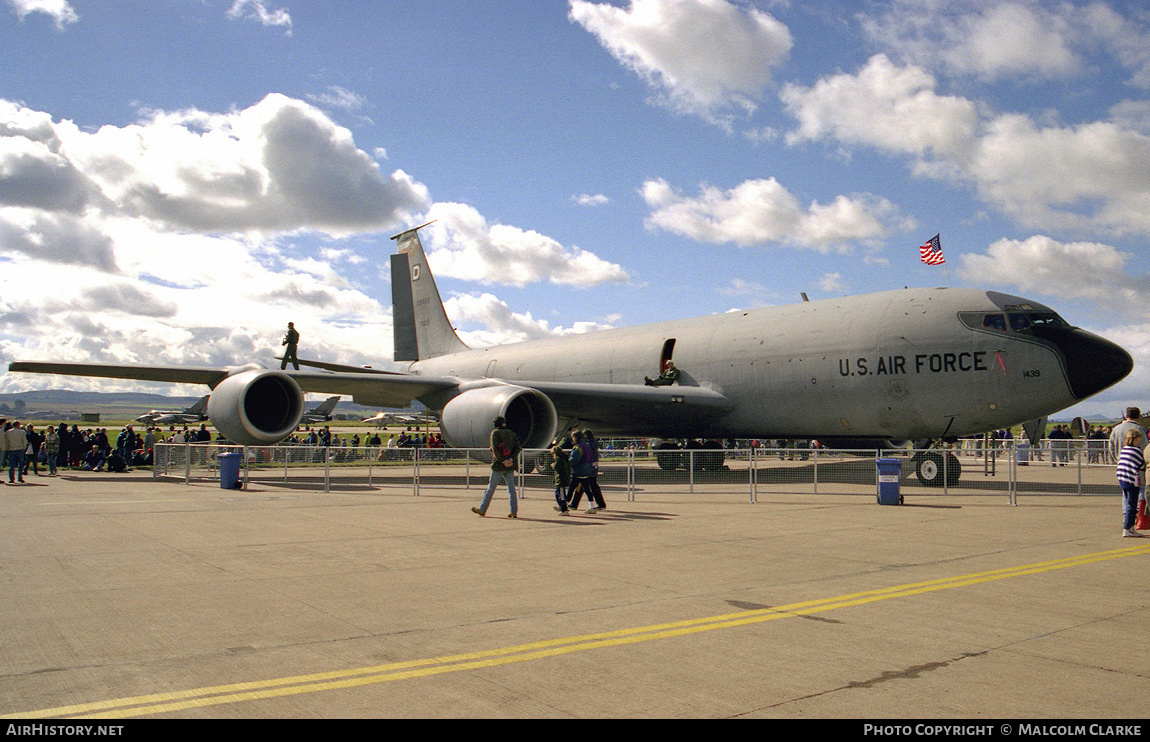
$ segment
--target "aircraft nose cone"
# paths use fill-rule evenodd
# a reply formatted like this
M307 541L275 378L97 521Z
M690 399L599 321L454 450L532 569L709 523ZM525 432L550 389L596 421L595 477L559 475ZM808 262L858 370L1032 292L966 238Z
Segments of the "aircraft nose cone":
M1071 392L1077 399L1085 399L1111 386L1126 377L1133 370L1133 360L1129 353L1119 346L1103 338L1080 329L1071 329L1050 338L1059 348L1065 359Z

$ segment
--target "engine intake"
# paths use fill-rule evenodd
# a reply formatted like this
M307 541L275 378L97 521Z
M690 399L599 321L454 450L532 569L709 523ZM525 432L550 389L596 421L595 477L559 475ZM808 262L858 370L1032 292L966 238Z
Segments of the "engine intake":
M295 430L304 412L304 396L297 382L288 375L267 369L244 371L228 377L214 388L208 400L208 415L216 429L233 443L243 445L270 445L285 439Z
M457 448L488 448L494 417L501 416L505 418L507 427L517 435L525 449L546 448L553 439L558 425L557 411L549 398L537 390L508 385L500 385L468 390L455 397L446 404L441 415L440 427L447 444Z

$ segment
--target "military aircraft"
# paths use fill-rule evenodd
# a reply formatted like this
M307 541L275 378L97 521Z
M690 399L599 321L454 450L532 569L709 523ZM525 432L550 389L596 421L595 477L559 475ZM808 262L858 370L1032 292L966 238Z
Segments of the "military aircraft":
M191 406L181 411L172 411L152 410L145 414L138 417L133 421L149 425L186 424L200 422L208 419L207 413L208 395L205 395Z
M502 416L528 449L547 447L560 429L578 423L605 435L693 438L817 439L826 446L879 448L977 434L1039 418L1080 402L1126 377L1134 367L1131 356L1118 345L1071 325L1046 305L994 291L956 288L914 288L736 312L482 348L469 348L452 329L415 227L396 236L398 252L391 256L395 362L405 365L400 373L318 362L316 369L283 371L250 364L229 369L16 361L9 370L202 384L212 387L208 413L215 427L233 441L247 445L273 444L290 435L303 415L303 392L350 394L359 405L406 408L414 399L440 414L440 429L449 446L486 449L495 416ZM917 458L917 473L924 483L940 484L947 467L949 482L960 467L944 465L941 453ZM643 381L673 359L681 374L674 385L649 386Z
M420 427L437 422L434 415L426 411L419 414L380 412L373 416L360 420L364 422L375 423L377 427L384 427L394 425L403 426Z
M303 424L318 424L332 420L332 414L341 397L337 395L328 398L323 402L317 405L303 414L300 421Z

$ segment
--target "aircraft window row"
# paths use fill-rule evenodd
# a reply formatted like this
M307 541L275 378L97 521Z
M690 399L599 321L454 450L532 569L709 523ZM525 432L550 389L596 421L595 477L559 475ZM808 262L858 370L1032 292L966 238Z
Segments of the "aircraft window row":
M987 313L975 312L963 312L959 315L962 322L967 326L973 329L990 330L1000 332L1022 332L1044 327L1063 327L1069 325L1054 312L1041 312L1033 311L1027 312Z

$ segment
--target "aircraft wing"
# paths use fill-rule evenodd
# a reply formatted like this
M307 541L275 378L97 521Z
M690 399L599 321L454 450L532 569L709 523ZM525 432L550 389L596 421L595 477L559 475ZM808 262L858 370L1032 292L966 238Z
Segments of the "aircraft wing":
M463 380L453 377L428 376L366 370L329 371L309 370L274 371L292 377L303 392L351 395L358 404L382 407L408 407L416 399L445 392L452 397L455 392L487 386L506 385L533 389L546 395L562 418L576 419L604 430L626 430L649 429L653 435L680 436L691 434L705 424L730 412L734 405L726 396L705 387L675 385L659 387L625 384L483 379ZM15 361L8 365L12 371L178 383L205 384L214 389L231 375L262 367L254 365L225 368L178 366L153 366L55 362Z
M101 364L58 362L13 361L9 365L9 371L17 371L39 373L155 381L177 383L202 383L213 387L229 375L230 369L179 366L181 367Z
M407 407L417 397L434 392L453 389L458 386L460 380L448 377L431 377L370 371L346 372L300 371L289 370L280 372L293 378L304 392L310 392L352 395L357 403L370 406ZM54 362L15 361L9 364L9 370L27 372L178 383L206 384L213 389L231 374L257 367L215 368L211 367L126 365Z
M667 435L687 435L707 422L727 414L735 407L729 398L711 389L695 386L669 386L655 387L642 385L529 381L510 381L506 383L538 390L551 399L560 417L575 418L608 430L623 430L648 429Z

